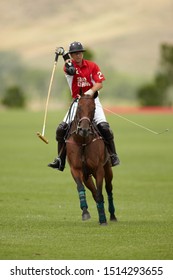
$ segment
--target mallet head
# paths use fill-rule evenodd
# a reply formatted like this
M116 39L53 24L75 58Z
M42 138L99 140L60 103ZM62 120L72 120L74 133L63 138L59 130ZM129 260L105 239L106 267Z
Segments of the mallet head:
M48 141L41 133L37 132L38 137L47 144L48 144Z

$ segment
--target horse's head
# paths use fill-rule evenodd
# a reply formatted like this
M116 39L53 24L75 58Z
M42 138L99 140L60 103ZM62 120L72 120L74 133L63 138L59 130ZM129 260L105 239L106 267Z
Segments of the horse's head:
M78 102L78 106L76 115L77 119L77 134L78 134L83 137L88 137L92 132L92 121L94 117L95 108L95 104L94 97L92 97L88 95L82 95Z

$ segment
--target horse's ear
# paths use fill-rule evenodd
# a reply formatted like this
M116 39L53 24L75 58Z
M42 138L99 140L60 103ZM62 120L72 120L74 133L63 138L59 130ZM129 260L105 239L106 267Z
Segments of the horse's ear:
M95 92L93 98L94 96L94 99L98 97L98 91Z

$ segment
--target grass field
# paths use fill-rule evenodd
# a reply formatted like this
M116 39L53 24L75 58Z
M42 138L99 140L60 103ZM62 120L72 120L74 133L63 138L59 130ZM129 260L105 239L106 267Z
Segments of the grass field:
M97 260L104 259L108 260L115 259L123 260L142 259L161 260L172 259L173 254L173 148L172 115L166 114L162 115L142 114L125 115L125 117L157 131L170 128L169 133L155 135L146 131L112 115L106 115L116 136L116 142L122 165L114 168L114 197L117 211L118 223L109 222L107 227L98 226L98 218L95 204L89 191L86 192L90 211L92 218L86 222L82 223L77 191L68 167L62 172L54 171L47 167L47 163L53 160L56 154L56 144L54 139L55 127L62 120L63 112L50 112L48 115L46 135L50 141L49 145L44 144L36 135L37 130L41 132L43 119L43 113L39 112L15 111L1 111L0 116L1 137L0 143L0 260L10 259L14 260L37 259L43 260L52 259L90 259ZM106 194L104 190L106 212L108 217Z

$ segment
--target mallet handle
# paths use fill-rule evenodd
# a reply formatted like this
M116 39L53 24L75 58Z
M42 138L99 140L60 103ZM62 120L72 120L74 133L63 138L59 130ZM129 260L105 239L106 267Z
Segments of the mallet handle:
M46 102L45 111L43 124L42 135L43 137L45 133L45 128L47 116L48 106L49 101L50 97L51 90L54 76L55 71L58 59L58 55L59 57L58 53L54 53L57 55L55 55L55 59L53 68L51 77L49 86L48 91L48 93Z

